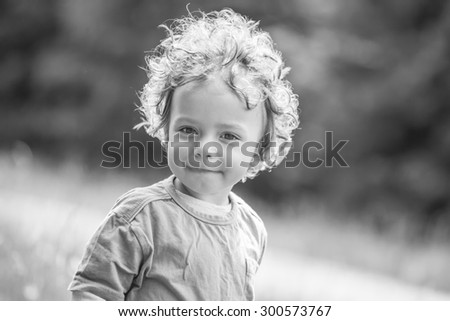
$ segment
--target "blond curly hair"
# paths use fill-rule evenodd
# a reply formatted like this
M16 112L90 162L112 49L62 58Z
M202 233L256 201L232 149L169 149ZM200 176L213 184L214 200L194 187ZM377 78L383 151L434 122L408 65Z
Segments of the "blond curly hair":
M144 118L135 128L145 127L148 134L164 142L167 140L171 100L175 89L189 82L205 80L209 75L219 72L224 76L226 84L245 99L246 106L250 109L262 103L266 109L267 121L265 134L260 143L258 162L248 169L246 178L253 178L261 171L271 169L279 164L287 154L291 146L293 132L298 126L298 99L285 77L289 70L284 64L280 52L274 49L274 44L268 33L261 30L258 23L229 9L207 13L199 11L191 13L186 17L174 20L170 26L160 25L167 31L167 36L146 58L148 81L139 95L141 104L138 108ZM236 79L244 79L248 86L237 86Z

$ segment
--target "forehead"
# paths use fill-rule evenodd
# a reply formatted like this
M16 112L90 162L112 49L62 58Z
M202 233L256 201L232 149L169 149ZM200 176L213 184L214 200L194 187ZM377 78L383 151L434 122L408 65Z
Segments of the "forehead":
M234 91L218 76L211 76L207 78L200 80L192 81L186 84L176 88L174 94L175 100L177 97L184 102L194 100L207 100L216 99L226 100L230 103L243 105L241 106L245 109L245 100L241 97Z
M246 101L229 87L219 76L208 78L202 81L197 81L188 83L175 89L172 100L171 113L171 119L170 123L173 124L177 119L189 117L200 121L211 123L229 123L246 127L257 132L257 135L262 135L263 128L265 123L265 115L264 108L262 103L251 109L247 108Z

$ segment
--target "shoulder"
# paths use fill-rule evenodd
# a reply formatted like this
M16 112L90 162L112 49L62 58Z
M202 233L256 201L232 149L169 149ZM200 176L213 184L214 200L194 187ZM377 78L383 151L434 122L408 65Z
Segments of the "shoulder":
M247 215L251 216L254 219L262 224L263 224L263 221L262 220L253 208L245 201L240 197L234 193L233 192L231 193L234 201L237 205L238 208Z
M252 225L255 229L259 231L259 233L263 235L263 236L267 234L263 220L260 217L254 209L245 201L240 197L234 193L232 193L232 196L241 215L241 219L243 219L248 225Z
M139 213L148 205L153 202L171 199L171 196L167 192L164 186L166 179L152 185L144 187L138 187L131 190L120 196L115 203L110 212L111 212L120 217L129 223L134 220Z
M239 219L246 234L249 238L248 246L252 249L251 253L253 253L253 258L260 264L265 251L266 246L267 242L267 231L264 224L262 220L255 210L236 194L232 193L233 198L236 203L240 213Z

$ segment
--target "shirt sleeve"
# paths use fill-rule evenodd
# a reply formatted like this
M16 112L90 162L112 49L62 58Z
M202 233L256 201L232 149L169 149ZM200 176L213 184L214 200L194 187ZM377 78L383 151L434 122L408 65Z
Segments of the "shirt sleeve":
M260 243L261 245L261 249L260 254L258 260L258 266L259 268L259 264L260 266L263 259L266 249L267 243L267 232L264 226L264 224L262 228L261 239Z
M88 244L81 262L68 289L73 292L78 291L90 293L105 300L124 300L126 294L132 286L134 278L139 274L139 271L145 256L143 249L139 241L140 229L116 214L112 211L97 230Z

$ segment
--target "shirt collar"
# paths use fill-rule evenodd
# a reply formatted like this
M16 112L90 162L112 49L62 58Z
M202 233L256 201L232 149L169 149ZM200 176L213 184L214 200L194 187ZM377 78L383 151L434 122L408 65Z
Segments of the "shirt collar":
M205 202L194 198L188 195L183 196L178 193L182 192L177 191L174 185L175 175L172 175L164 181L164 187L174 201L190 215L204 222L213 224L224 225L230 224L234 222L237 216L237 201L236 197L232 191L229 195L229 199L231 204L231 210L227 211L225 207L212 204L205 206ZM212 208L215 213L210 213ZM190 197L193 201L188 201Z

